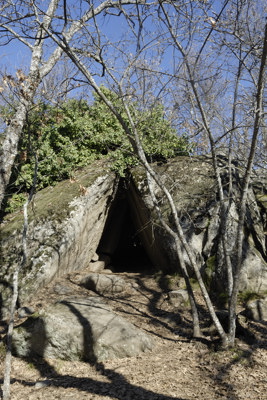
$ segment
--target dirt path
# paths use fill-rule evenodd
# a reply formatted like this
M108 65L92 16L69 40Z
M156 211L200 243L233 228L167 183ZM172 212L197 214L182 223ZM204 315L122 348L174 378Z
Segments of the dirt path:
M167 301L161 280L149 275L120 273L127 281L128 288L123 295L107 298L106 301L112 305L113 310L153 336L155 343L154 349L137 357L107 361L94 365L86 363L55 360L33 359L30 363L14 357L12 372L12 400L28 399L32 400L43 399L80 400L84 399L101 400L243 400L267 400L267 325L250 323L249 328L251 335L239 339L237 348L230 351L217 351L211 340L212 331L207 325L204 327L205 337L203 341L190 340L190 314L188 309L176 310ZM28 305L37 309L63 297L65 291L71 290L72 294L83 295L89 292L70 282L76 277L71 276L61 279L39 292L38 297ZM206 315L203 308L202 316L205 321ZM1 361L1 374L3 365L3 355Z

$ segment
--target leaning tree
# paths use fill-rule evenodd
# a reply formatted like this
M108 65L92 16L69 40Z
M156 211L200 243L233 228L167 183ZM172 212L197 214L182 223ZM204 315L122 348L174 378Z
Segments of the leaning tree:
M3 199L17 150L17 145L30 108L33 104L38 87L58 62L63 52L77 68L76 82L89 85L116 116L146 172L151 197L163 227L174 237L180 266L190 295L195 335L200 335L197 308L184 259L186 253L197 278L208 309L224 345L229 346L234 345L236 301L242 260L242 233L245 215L248 189L255 157L262 155L257 152L257 144L264 148L264 115L263 111L265 83L264 76L266 61L266 26L261 16L263 11L252 1L233 3L228 0L209 2L196 1L188 2L121 0L96 2L92 0L80 1L80 7L76 8L66 1L52 0L48 2L7 2L1 6L1 40L2 46L16 39L31 50L31 61L28 72L17 71L16 77L4 74L3 83L16 88L17 104L5 131L1 146L0 200ZM227 267L229 306L229 334L222 326L217 316L193 254L182 229L172 195L148 162L138 128L141 122L139 113L135 113L131 105L134 100L142 110L152 109L159 100L167 106L169 115L182 132L189 131L211 153L219 194L222 239L225 263ZM236 238L236 252L230 254L227 245L229 238L227 227L230 207L233 200L232 179L233 174L231 160L235 151L246 153L248 159L243 168L241 197L238 201L239 218ZM218 149L222 144L228 148L228 171L230 179L227 196L224 190L218 162ZM163 217L154 190L155 185L159 186L170 204L175 227L169 225ZM117 94L116 103L110 101L101 87L102 82ZM118 22L121 26L121 34L117 33Z
M8 119L8 123L1 139L0 160L0 205L5 197L5 191L10 179L12 167L17 153L18 142L27 119L27 115L33 104L37 90L47 75L51 72L62 56L64 50L50 39L47 31L52 28L61 39L68 43L81 40L81 29L92 24L96 17L111 11L122 13L125 6L138 3L143 4L145 0L105 0L100 2L86 1L80 1L80 7L66 7L68 4L66 0L62 2L58 0L42 1L25 1L19 0L13 1L9 0L0 4L0 47L4 47L11 44L15 46L19 44L26 47L30 52L29 65L18 69L14 75L7 72L3 74L0 93L7 86L15 91L15 108ZM99 61L101 57L97 42L97 34L92 39L93 52L89 52L91 45L87 46L91 59Z
M124 27L123 38L112 44L105 33L101 18L94 18L93 27L83 26L83 41L73 44L66 39L64 32L60 35L50 27L46 33L65 53L78 69L84 82L88 83L119 120L135 152L145 169L151 198L163 226L175 240L179 263L189 291L194 324L194 335L200 335L198 315L194 297L190 284L183 254L186 253L197 278L208 309L225 347L234 346L236 326L236 306L242 262L243 229L250 181L258 144L262 145L264 138L262 131L264 120L263 104L264 99L267 37L265 21L261 17L263 10L252 2L233 4L227 0L213 3L193 2L180 4L159 1L154 4L137 4L129 9L126 7L117 14L107 12L108 18L123 18ZM151 108L159 99L169 106L169 113L176 117L171 104L175 104L181 129L187 129L190 125L194 136L204 142L211 153L213 167L219 194L221 237L224 261L227 273L229 324L228 332L221 325L196 262L195 256L189 246L180 223L172 195L147 160L138 128L140 122L130 106L133 99L140 102L140 107ZM159 186L169 203L175 224L173 229L163 218L153 185ZM233 186L234 171L232 161L235 152L241 154L244 162L240 172L241 184L241 194L236 195ZM115 104L107 98L101 88L99 77L104 77L121 101L127 120ZM218 153L223 149L228 161L229 184L226 192L218 162ZM234 239L228 227L233 201L238 212L238 226ZM229 248L229 243L234 241L237 245ZM86 46L93 43L92 50Z

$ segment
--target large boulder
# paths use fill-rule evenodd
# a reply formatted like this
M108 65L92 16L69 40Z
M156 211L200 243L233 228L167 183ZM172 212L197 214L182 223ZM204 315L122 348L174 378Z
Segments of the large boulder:
M27 263L20 272L19 287L19 301L22 301L32 295L41 287L51 282L53 278L70 272L88 267L96 252L101 237L112 200L116 192L117 184L117 177L106 168L104 161L97 161L92 165L79 172L76 179L63 181L53 187L49 187L37 193L29 209L29 222L27 236ZM12 285L12 277L14 270L21 263L23 220L23 216L20 211L16 213L7 215L1 226L0 235L1 242L0 246L0 290L2 297L2 313L5 314L6 306L10 297L10 292Z
M29 223L27 237L27 263L20 272L19 286L20 288L19 299L21 303L39 289L61 275L86 268L96 273L102 272L105 267L112 265L112 258L125 236L133 241L138 237L137 243L141 243L154 266L167 272L176 272L180 269L173 237L160 227L157 213L151 201L145 174L141 166L132 170L129 185L119 185L115 175L107 171L103 161L99 161L79 173L76 180L62 182L53 187L49 187L38 193L29 210ZM226 293L225 283L227 279L221 239L220 212L217 186L210 157L178 157L163 164L152 165L172 195L184 234L208 286L217 292ZM249 197L244 228L243 255L243 268L241 276L240 289L258 292L267 290L267 242L266 238L267 224L267 180L266 175L254 177L248 193ZM10 297L14 268L21 264L23 220L22 212L7 215L1 226L0 271L0 298L6 307ZM238 205L233 201L231 205L226 223L228 238L226 245L229 255L234 250L238 216ZM154 192L159 201L163 216L170 226L175 227L169 204L158 186L154 183ZM238 198L240 185L239 169L233 164L234 175L233 184L234 198ZM226 162L222 159L220 165L224 188L228 187ZM131 263L127 242L123 252L125 268ZM191 266L185 250L183 255L190 272ZM100 293L102 289L94 283L95 290ZM111 255L111 260L100 258ZM129 214L133 230L129 226Z
M178 157L175 159L171 160L164 164L153 164L154 169L162 181L171 193L180 218L180 222L183 228L188 241L200 264L203 260L202 251L204 243L204 231L209 225L211 208L216 206L216 193L212 167L211 163L203 159L184 157ZM158 214L153 205L147 183L146 176L142 168L138 167L132 171L132 182L130 186L128 199L135 216L135 220L138 225L140 235L148 253L153 263L161 269L171 272L176 272L179 267L174 239L161 227L158 218ZM156 197L159 201L163 217L172 227L173 223L169 204L162 191L156 184L153 184L153 190ZM187 260L186 254L184 254L185 259Z
M113 313L107 304L99 297L79 298L67 298L49 307L38 315L38 317L28 319L14 331L13 339L14 351L18 356L27 357L36 355L49 358L57 358L67 360L88 360L92 362L108 359L128 357L137 355L142 352L152 349L153 345L152 340L149 336L121 317Z
M197 264L203 275L208 286L217 292L226 293L225 283L227 279L221 236L220 207L218 200L218 190L210 157L178 157L161 165L153 164L153 168L172 195L185 237L194 255ZM248 199L244 231L243 254L243 266L240 284L240 291L248 290L258 292L267 290L267 242L266 238L267 218L267 181L266 174L259 177L260 171L254 176L248 194ZM144 169L138 167L132 171L132 181L128 197L142 241L152 261L159 269L171 272L177 272L179 265L174 238L160 227L160 222L155 208L151 200ZM239 165L234 161L232 165L233 171L233 198L226 221L226 228L228 235L226 246L228 254L233 254L235 247L235 236L237 231L238 217L238 204L234 201L240 197L240 184ZM169 204L161 189L155 183L153 189L160 206L163 217L170 226L175 229ZM218 162L227 199L228 176L227 160L221 157ZM187 254L183 251L184 259L191 273L192 269Z

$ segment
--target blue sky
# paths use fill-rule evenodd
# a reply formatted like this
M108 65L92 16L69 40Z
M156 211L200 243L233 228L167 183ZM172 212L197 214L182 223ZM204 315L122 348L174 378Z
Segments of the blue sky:
M11 75L15 75L16 70L21 68L27 73L28 71L31 53L27 47L17 41L13 41L4 47L0 47L0 63L1 71ZM214 72L221 60L223 67L220 72L220 76L218 80L219 84L223 85L223 79L228 90L219 94L214 102L217 106L221 107L222 112L226 115L225 122L227 119L227 109L232 105L232 87L228 85L236 71L232 66L231 62L236 63L235 57L230 56L226 61L225 53L221 53L221 59L214 59ZM173 107L177 116L182 115L183 121L180 123L186 122L192 118L192 107L189 100L179 95L183 89L186 96L184 81L177 79L174 85L174 90L169 84L168 88L170 91L177 91L177 101L181 101L176 110L176 103ZM125 31L125 23L123 17L111 17L107 16L100 28L113 41L115 39L119 40ZM208 34L210 27L209 23L205 19L205 15L202 13L199 24L196 28L195 40L192 46L192 53L196 54L203 41L203 37ZM213 31L210 39L212 39L209 45L202 54L207 66L201 72L204 76L200 76L200 80L205 76L206 82L212 75L212 64L210 60L212 59L212 40L215 40L216 46L216 32ZM217 17L213 11L218 13L225 0L207 0L204 4L209 4L213 3L213 8L207 11L207 16ZM166 52L161 67L164 68L171 68L172 62L172 48L171 44L169 48ZM74 5L80 1L68 0L68 7L72 7L75 13L78 12ZM163 82L157 81L153 89L155 93L160 91ZM116 58L116 67L124 67L121 60ZM261 7L267 10L265 2L260 5L260 3L255 2L256 7ZM248 87L250 92L252 86L244 81L242 84L244 88ZM192 3L196 8L201 2L192 1ZM214 119L213 123L218 126L220 121ZM49 0L42 0L40 4L47 4ZM169 104L174 100L171 92ZM229 0L228 6L232 5L233 1ZM206 56L210 51L211 59ZM181 32L178 24L177 33ZM157 46L153 49L155 55ZM129 44L128 50L130 53L131 49ZM179 61L178 50L176 56ZM87 86L87 93L91 93ZM86 45L85 37L80 39L85 41ZM243 96L247 93L243 90ZM133 54L136 49L132 48ZM185 38L188 31L185 31ZM153 30L152 23L150 29ZM186 106L186 110L181 108ZM89 4L84 1L83 4ZM262 21L264 20L264 16L262 16ZM229 82L226 81L229 76ZM245 115L241 113L242 118ZM200 38L200 34L204 35ZM73 91L70 95L74 95ZM229 71L226 70L229 66ZM167 106L167 99L165 104Z
M29 63L31 53L29 49L24 45L17 40L13 40L12 42L7 45L0 47L0 66L2 70L6 70L6 73L14 74L16 70L21 68L27 70ZM107 16L105 19L105 23L101 25L101 29L110 37L112 37L112 40L116 40L122 37L126 26L125 21L122 16L118 17ZM76 11L74 7L78 2L74 0L68 0L67 5ZM45 0L40 3L43 7L45 10L49 0ZM221 4L221 1L217 0L215 2L217 1ZM89 4L85 3L81 3L84 4Z
M2 71L6 69L6 73L10 74L14 74L16 70L29 65L29 61L31 54L30 50L24 45L17 41L13 41L13 42L3 47L0 47L0 64Z
M22 68L27 70L30 61L31 53L30 49L18 40L13 40L12 42L4 46L0 46L0 66L1 70L9 74L15 74L16 70ZM101 28L104 32L115 40L120 38L122 33L125 28L125 25L122 18L118 18L110 16L105 18L105 24L102 25ZM69 6L76 4L76 1L72 0L68 0ZM42 3L48 3L48 1L46 0ZM44 5L44 9L46 8Z

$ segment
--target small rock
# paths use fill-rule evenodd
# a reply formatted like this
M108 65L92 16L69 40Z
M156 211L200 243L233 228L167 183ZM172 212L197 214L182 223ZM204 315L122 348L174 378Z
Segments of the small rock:
M88 269L93 272L102 272L104 270L105 266L105 263L106 262L98 260L100 261L90 262L89 265Z
M45 381L39 381L35 383L35 386L34 384L35 389L39 389L47 387L51 385L51 381L47 380L43 380Z
M67 295L72 294L73 290L70 287L62 285L63 284L58 283L53 287L53 291L57 294L62 295Z
M18 317L21 318L29 317L31 315L35 313L35 311L30 307L22 307L18 309Z
M248 318L253 320L256 321L267 321L267 297L264 297L266 298L254 300L247 303L245 313Z
M95 262L99 260L99 255L96 253L94 253L93 258L92 256L91 262Z
M175 307L179 307L183 305L189 300L188 293L186 289L177 289L179 290L174 290L169 292L168 295L168 301Z
M99 260L104 262L106 267L110 265L111 261L111 257L109 255L105 254L100 254L99 256Z
M91 273L81 279L79 284L85 287L90 290L92 290L101 295L108 294L112 294L119 293L123 292L126 288L126 284L125 280L115 275L92 273Z
M111 274L114 272L109 268L107 269L106 269L103 271L107 274Z

